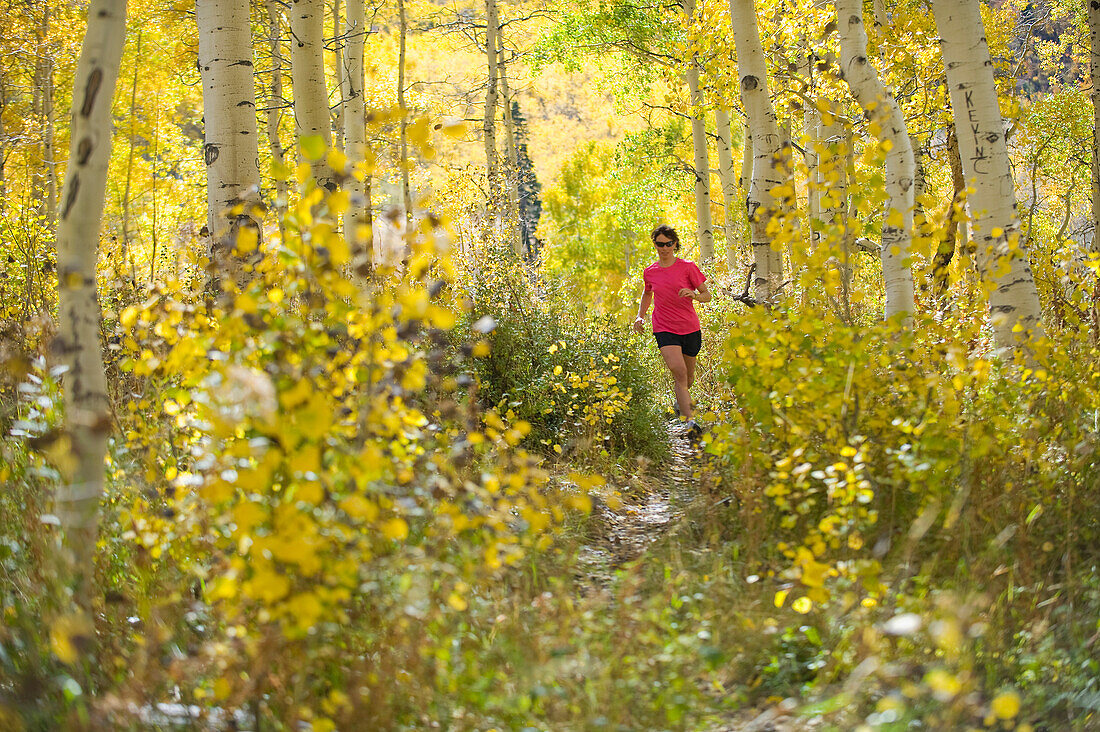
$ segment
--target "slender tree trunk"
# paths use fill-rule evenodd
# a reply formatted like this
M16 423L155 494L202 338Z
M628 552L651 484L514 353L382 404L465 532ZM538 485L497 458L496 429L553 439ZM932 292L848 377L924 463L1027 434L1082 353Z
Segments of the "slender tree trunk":
M938 243L936 252L933 258L933 267L932 278L934 295L943 305L950 283L950 266L956 251L956 244L960 227L965 228L966 223L960 215L965 198L965 177L963 171L955 125L951 123L948 128L947 142L948 158L952 176L953 194L943 235Z
M66 558L78 599L86 602L92 590L99 504L104 488L106 447L111 418L99 333L101 316L96 289L97 258L111 143L111 103L118 76L125 35L126 0L92 0L89 7L86 35L76 69L72 99L71 142L57 231L59 318L56 346L59 359L68 368L64 376L66 420L76 466L70 480L58 488L55 509L65 533Z
M129 134L129 147L122 205L121 240L123 260L131 264L131 275L136 283L136 270L131 253L130 240L130 233L131 194L134 162L136 155L136 100L141 59L142 31L140 27L136 33L133 72L131 83L131 92L129 116L130 125Z
M240 225L254 226L258 235L261 226L252 217L251 207L259 192L258 142L249 11L249 4L241 0L196 0L196 16L199 32L198 60L202 78L205 133L204 157L207 170L207 225L211 239L212 279L227 271L236 274L242 260L234 256Z
M334 145L337 149L345 150L344 131L346 127L344 117L348 97L347 78L346 45L347 41L344 37L344 24L342 20L342 9L343 3L339 0L334 0L332 4L333 31L335 62L337 73L339 100L335 108Z
M710 202L710 169L705 124L704 98L700 88L700 66L697 55L693 54L686 73L686 78L692 105L692 116L691 125L694 156L694 191L696 215L696 228L700 260L705 263L710 262L714 257L713 227ZM685 0L683 7L688 23L693 24L697 0Z
M270 97L265 112L265 129L272 160L276 168L283 169L286 164L285 151L280 138L279 130L283 107L286 103L283 80L283 71L285 60L281 47L282 29L279 12L278 0L266 0L265 5L268 23L267 41L272 65L269 92ZM281 242L286 240L286 215L288 210L289 186L285 176L279 174L275 181L276 193L275 212L279 227Z
M725 237L727 266L732 273L737 264L736 205L737 194L736 183L736 172L732 147L732 131L729 110L718 108L715 113L719 178L722 191L724 217L723 222Z
M804 38L800 46L804 61L802 72L808 83L808 98L803 109L803 122L806 141L805 160L808 173L807 196L807 206L810 235L810 249L815 252L820 248L823 226L821 214L821 203L824 180L821 169L821 156L819 149L822 145L822 117L817 105L817 95L814 73L814 56Z
M497 83L498 79L497 64L498 56L497 52L499 28L499 21L496 0L486 0L486 45L488 64L488 76L483 126L483 131L486 159L487 180L489 189L489 202L490 210L498 206L499 192L499 164L496 143L496 132L495 125L498 100ZM493 219L491 214L488 218Z
M507 74L507 65L504 58L503 33L497 35L501 46L498 58L498 69L502 105L504 113L503 117L505 128L505 148L507 160L507 171L504 177L507 189L508 207L508 220L507 235L517 256L524 257L523 242L521 231L519 180L519 166L518 151L516 143L515 124L512 112L512 103Z
M915 302L913 276L911 271L915 165L909 135L899 105L882 83L876 71L867 58L867 38L864 26L862 0L836 0L842 60L842 73L854 96L871 121L872 130L879 129L877 136L887 149L886 160L886 190L888 198L882 226L881 255L885 294L885 318L900 318L905 328L911 328Z
M989 300L995 342L999 349L1018 351L1025 346L1027 336L1043 336L1039 299L1020 232L1013 181L989 53L977 0L933 0L932 7L938 30L956 124L964 172L972 191L968 196L978 267L984 279L994 284Z
M407 129L408 125L408 111L406 107L405 96L406 49L407 25L404 0L398 0L400 33L399 41L398 80L397 96L398 106L401 114L400 133L401 176L405 229L407 233L411 231L412 209L411 192L409 178L408 149Z
M57 180L55 139L56 119L54 95L54 72L55 62L49 41L50 35L50 5L47 0L43 5L43 36L45 40L42 50L44 55L42 77L42 100L44 128L43 133L43 161L46 180L45 195L45 210L46 220L52 224L57 214Z
M327 152L332 146L331 124L323 59L323 0L291 0L290 8L291 52L291 69L296 127L301 159L309 162L312 174L318 186L328 190L336 190L336 181L325 154L316 155L320 148Z
M742 102L751 128L754 160L747 207L752 228L752 248L756 267L755 296L760 302L773 302L778 295L782 277L782 253L775 248L767 231L769 222L780 213L780 202L772 195L772 190L785 182L790 158L790 149L784 145L768 90L766 65L760 40L754 0L730 0L731 19L737 56Z
M1100 0L1087 0L1088 20L1090 35L1090 73L1092 88L1091 94L1094 116L1091 173L1092 187L1092 212L1094 228L1091 250L1100 254Z
M364 52L367 31L364 0L347 0L347 41L345 57L345 93L344 132L346 152L352 164L359 167L349 183L351 203L344 217L344 232L353 256L352 263L355 271L365 270L371 265L370 238L367 220L369 213L369 200L367 194L369 183L365 162L366 154Z

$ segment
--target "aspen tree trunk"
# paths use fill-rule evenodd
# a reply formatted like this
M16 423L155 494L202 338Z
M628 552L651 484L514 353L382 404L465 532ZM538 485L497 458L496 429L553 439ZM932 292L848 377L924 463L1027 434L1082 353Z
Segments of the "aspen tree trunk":
M59 316L56 350L67 371L63 377L67 425L76 466L70 482L59 487L56 496L56 511L65 532L65 559L75 584L77 599L87 600L93 573L99 502L103 492L105 473L104 463L111 418L99 333L101 314L96 291L97 256L111 146L111 106L124 45L126 0L93 0L89 5L86 35L75 73L71 121L71 146L62 194L57 233Z
M335 66L337 70L337 85L339 96L339 101L335 108L334 145L337 149L344 150L346 155L344 135L345 125L344 115L346 111L346 103L348 99L346 61L346 40L344 36L344 25L342 21L342 9L343 3L339 0L334 0L331 10L332 16L335 62Z
M265 112L265 128L273 163L279 168L285 167L285 152L279 134L279 129L283 106L286 102L283 80L283 70L285 61L281 47L282 32L277 0L266 0L265 5L268 23L268 46L272 61L270 99ZM281 175L275 180L276 192L275 210L279 225L281 242L286 240L286 216L288 208L289 190L288 182Z
M822 121L821 114L817 106L817 95L814 76L814 57L803 37L800 47L804 60L802 72L809 85L807 90L809 99L805 103L803 114L803 124L806 141L805 160L808 172L807 191L807 205L810 234L810 250L816 252L820 247L822 232L821 203L824 180L821 169L821 156L819 150L822 145Z
M336 181L324 154L316 159L310 159L303 143L306 139L319 140L327 151L332 145L331 125L323 61L323 4L321 0L291 0L289 11L291 35L291 74L293 89L293 103L300 158L310 164L313 177L319 187L335 191Z
M1100 254L1100 0L1088 0L1088 20L1090 35L1090 73L1092 88L1090 96L1093 103L1094 119L1091 172L1092 186L1092 211L1094 230L1091 250Z
M692 105L691 129L694 154L694 170L695 180L694 191L696 214L696 226L700 260L705 263L714 259L713 227L710 204L710 171L705 124L704 100L700 87L700 67L697 56L693 54L686 73L686 78ZM685 0L683 5L688 25L693 24L696 5L696 0Z
M1043 336L1039 299L1020 232L1013 181L989 53L977 0L933 0L932 9L941 38L940 42L957 130L964 174L973 190L968 197L978 268L983 278L995 284L989 300L995 342L999 349L1016 352L1023 348L1029 331L1032 336ZM1020 338L1014 331L1018 326L1022 330Z
M742 102L752 131L753 155L754 159L747 206L752 229L752 248L756 267L755 296L759 302L773 302L778 294L782 276L782 253L774 248L767 232L769 222L779 214L779 203L771 192L775 187L784 184L791 152L784 144L769 93L765 60L760 40L754 0L730 0L731 20L738 62Z
M346 67L345 72L344 132L346 153L352 164L358 166L366 161L366 126L364 55L366 32L365 0L347 0L347 42L345 56ZM371 263L369 231L367 220L370 205L367 193L367 171L363 170L352 177L348 185L351 203L344 217L345 238L353 255L353 267L357 272Z
M948 160L952 176L953 194L943 236L938 243L936 252L933 257L933 267L932 278L934 295L942 302L946 296L950 282L950 266L955 254L959 228L965 229L966 221L961 219L960 213L965 199L965 181L955 125L951 123L948 128L947 141Z
M724 214L723 222L726 245L726 256L728 268L732 272L737 264L737 245L735 216L736 200L736 173L731 142L732 132L729 110L720 108L715 111L719 179L722 191Z
M497 35L500 43L498 68L502 106L504 111L505 139L505 148L507 159L507 171L504 177L507 188L508 210L508 224L507 235L511 242L513 251L521 258L525 255L521 230L519 179L519 164L511 97L508 83L507 68L504 57L503 33Z
M400 129L400 143L402 194L405 228L406 233L410 232L411 228L412 207L409 177L407 129L408 125L408 118L404 94L405 90L406 44L407 26L404 0L398 0L399 18L399 51L397 101L401 116Z
M133 70L131 85L129 120L129 147L125 180L122 203L121 239L122 253L124 260L133 264L130 246L130 229L131 195L133 172L133 166L136 155L136 100L140 67L142 39L142 30L139 28L136 34ZM136 272L132 269L132 275L136 282Z
M488 77L483 126L483 132L486 160L487 179L489 188L489 203L490 209L496 206L499 196L499 164L496 146L496 136L495 125L497 105L497 63L498 57L497 52L499 28L499 21L496 0L486 0L486 46L488 65Z
M847 313L851 309L849 300L854 260L854 237L849 225L849 183L854 166L852 133L850 127L836 114L837 110L831 102L826 111L822 113L820 133L824 151L819 166L823 191L820 200L820 219L829 232L825 242L838 263L842 303Z
M211 262L214 279L222 272L235 270L241 261L233 256L241 224L258 225L247 210L259 192L258 140L249 13L249 4L243 0L197 0L195 8L199 34L198 60L202 79L205 133L204 156L207 172L207 225L211 239ZM234 213L232 208L246 206L242 212Z
M840 38L842 73L854 96L871 121L872 130L887 149L886 162L886 190L888 197L882 225L882 235L880 252L885 290L885 318L901 318L904 328L911 328L915 302L913 277L911 269L915 166L910 138L899 105L882 83L876 71L867 58L867 38L864 26L862 0L835 0Z
M748 194L751 184L753 169L753 145L751 129L747 121L742 126L742 154L740 170L738 181L738 197L740 202L745 205L741 207L739 217L741 240L739 247L739 257L746 260L751 258L752 225L751 219L748 214Z
M52 50L49 46L50 28L50 5L47 0L43 5L42 29L43 45L39 52L43 58L43 64L41 84L43 124L43 163L46 180L45 187L44 213L47 221L53 224L57 211L57 183L55 139L54 67L54 59Z

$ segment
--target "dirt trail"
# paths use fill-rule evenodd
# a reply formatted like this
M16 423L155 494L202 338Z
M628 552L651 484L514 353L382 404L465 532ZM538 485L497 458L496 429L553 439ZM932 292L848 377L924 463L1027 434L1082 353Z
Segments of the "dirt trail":
M699 490L700 472L703 462L699 444L685 437L677 420L669 423L671 460L654 482L655 487L631 498L626 496L621 507L613 509L602 501L596 504L600 528L580 553L586 571L581 585L595 592L606 589L611 583L617 570L643 556L651 544L673 530L683 515L685 506ZM793 699L769 707L743 709L713 727L707 728L707 732L811 732L822 728L822 720L798 716Z
M673 528L682 515L682 505L695 490L693 472L698 456L698 446L680 434L678 422L669 422L671 460L653 481L653 487L640 495L624 495L622 505L614 509L603 501L597 501L594 509L599 519L590 541L581 551L587 582L594 589L607 587L616 571L626 564L641 557L650 545Z

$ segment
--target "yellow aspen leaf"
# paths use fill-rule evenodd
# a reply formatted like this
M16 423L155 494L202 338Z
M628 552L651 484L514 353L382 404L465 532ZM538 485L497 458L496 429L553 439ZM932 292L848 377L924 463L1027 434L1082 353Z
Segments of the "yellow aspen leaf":
M461 612L467 609L468 605L467 601L460 595L458 593L452 592L449 596L447 600L448 605L455 610Z
M1000 694L991 701L991 710L998 719L1005 720L1009 720L1015 718L1019 713L1021 705L1021 701L1019 695L1014 691L1008 691Z
M782 608L785 603L787 597L790 591L785 589L777 592L776 593L773 600L773 603L776 608Z
M881 147L885 152L889 152L893 149L894 145L893 140L886 139L881 142Z
M244 590L246 595L270 604L276 602L287 595L290 589L290 580L285 576L277 573L271 569L266 567L254 575L249 581L245 583Z
M248 314L253 314L257 312L258 308L258 304L255 298L250 293L242 293L235 299L235 308L241 312Z
M393 517L383 524L381 528L383 535L392 540L402 541L407 538L409 531L409 527L406 521L400 517Z
M246 501L235 506L232 512L234 522L236 523L238 531L245 534L250 533L253 528L261 523L266 517L266 511L261 503L254 501Z
M799 614L806 614L810 612L813 606L812 601L806 596L797 598L792 604L792 609Z
M324 496L324 492L322 486L317 481L310 481L299 486L296 494L296 498L312 505L316 505L320 504Z
M312 472L317 473L320 469L320 446L316 445L304 445L289 458L289 466L292 471L298 473Z
M378 515L379 511L378 506L373 502L359 495L354 495L344 498L339 504L340 508L349 515L357 519L368 522L373 522Z
M342 214L347 211L350 205L350 197L347 191L339 190L329 196L328 203L329 210L335 214ZM332 156L330 153L330 161Z
M332 149L327 153L326 160L327 164L335 171L339 173L345 173L348 163L348 158L344 153L336 149ZM346 199L347 194L341 191L333 195L333 197L343 193ZM333 209L336 213L341 213L343 210L337 211ZM330 207L332 198L330 196Z
M926 674L924 678L925 682L932 691L934 696L941 701L945 701L949 700L957 695L961 689L961 683L956 676L943 669L934 669Z
M300 379L294 386L280 394L279 401L284 409L290 409L305 401L309 396L312 391L312 387L309 381L305 379Z
M290 180L294 173L293 167L290 164L273 161L271 165L270 171L272 178L277 181L284 182Z
M324 138L319 135L308 135L300 138L300 149L304 159L311 161L319 161L324 157L327 149Z
M257 230L250 226L243 226L238 230L235 248L239 254L247 254L256 250L259 242Z

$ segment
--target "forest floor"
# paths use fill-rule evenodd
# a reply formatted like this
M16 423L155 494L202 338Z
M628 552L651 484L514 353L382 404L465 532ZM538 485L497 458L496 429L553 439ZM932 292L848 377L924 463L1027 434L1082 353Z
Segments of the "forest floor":
M598 501L594 507L591 534L579 554L586 571L579 583L585 592L600 592L610 587L618 573L635 571L647 562L647 553L662 539L674 537L687 519L684 508L695 499L711 494L706 485L713 477L707 471L706 456L698 442L683 435L679 421L670 421L668 425L671 457L668 463L656 477L635 482L619 507L613 509L607 502ZM820 718L799 716L800 703L791 697L776 703L743 709L725 717L704 728L709 732L790 732L819 730L824 723Z

